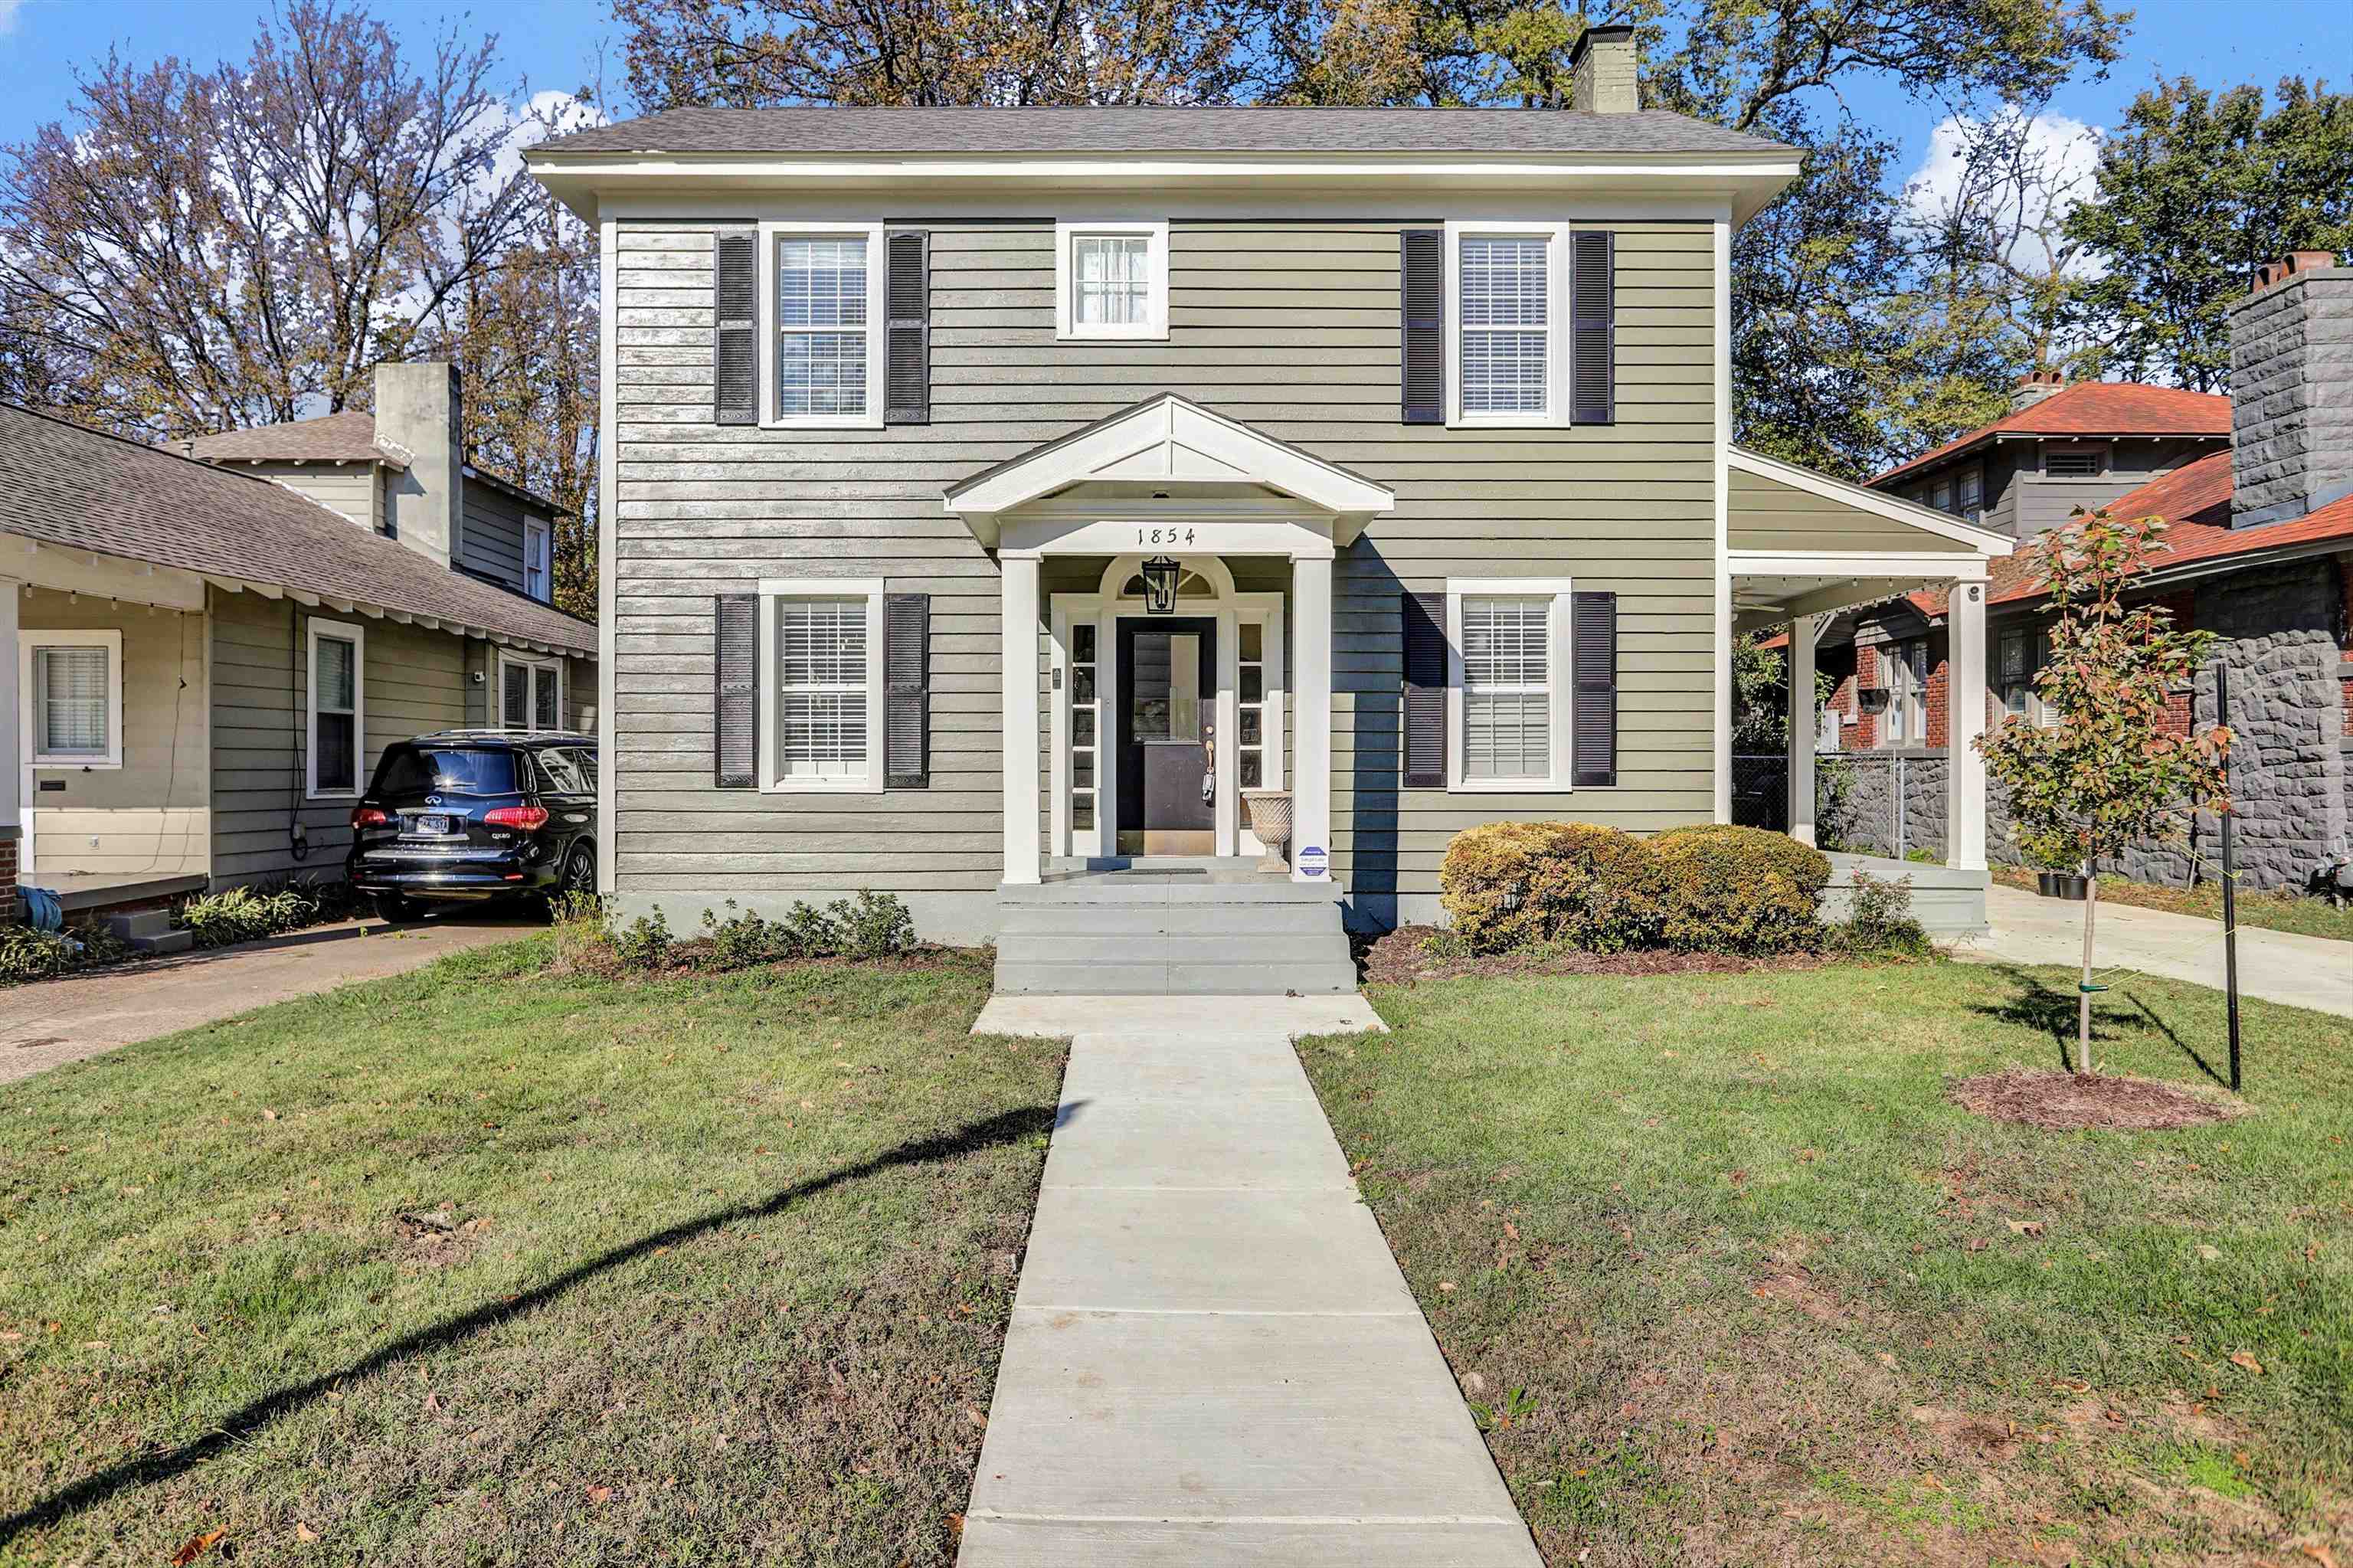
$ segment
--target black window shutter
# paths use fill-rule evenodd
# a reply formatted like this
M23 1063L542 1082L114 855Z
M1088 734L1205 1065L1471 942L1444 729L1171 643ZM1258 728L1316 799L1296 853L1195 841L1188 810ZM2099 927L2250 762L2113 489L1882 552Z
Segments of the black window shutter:
M747 425L758 423L757 232L750 229L722 229L714 237L715 293L714 357L715 422L722 425Z
M1614 232L1580 230L1572 235L1571 312L1572 328L1570 364L1572 423L1611 424L1614 420Z
M885 603L885 761L886 789L928 789L929 682L928 677L928 594L887 594Z
M754 594L723 594L715 597L713 784L720 789L757 788L758 724L759 597Z
M892 230L886 237L887 270L886 297L887 316L885 420L887 424L928 424L929 418L928 302L928 232L920 230Z
M1401 419L1407 423L1443 423L1445 400L1444 290L1444 234L1442 229L1408 229L1401 232Z
M1614 786L1617 781L1617 596L1614 592L1579 592L1573 594L1573 706L1572 710L1573 783L1577 786Z
M1446 603L1444 594L1400 595L1403 637L1402 783L1408 789L1441 789L1447 786L1446 768L1448 646L1445 630Z

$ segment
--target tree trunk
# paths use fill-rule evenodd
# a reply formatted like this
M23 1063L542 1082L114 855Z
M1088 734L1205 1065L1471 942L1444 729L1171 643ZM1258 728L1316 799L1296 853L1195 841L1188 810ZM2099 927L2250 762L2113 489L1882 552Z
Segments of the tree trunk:
M2096 877L2087 861L2083 867L2086 886L2082 968L2079 988L2078 1022L2079 1037L2077 1072L2085 1075L2093 1073L2092 1048L2092 991L2095 923L2098 896Z

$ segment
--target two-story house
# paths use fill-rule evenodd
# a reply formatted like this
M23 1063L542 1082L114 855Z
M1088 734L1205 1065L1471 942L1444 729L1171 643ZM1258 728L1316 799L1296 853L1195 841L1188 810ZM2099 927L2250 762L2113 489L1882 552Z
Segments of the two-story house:
M1460 829L1501 818L1583 819L1642 832L1730 818L1731 642L1738 628L1936 581L1978 591L2007 541L1957 518L1740 450L1728 439L1731 236L1798 173L1793 149L1636 104L1630 31L1596 27L1577 51L1576 109L1558 112L1266 108L678 111L551 140L529 154L533 172L600 232L604 274L603 674L609 730L603 874L624 913L661 906L675 923L729 900L756 910L872 887L904 898L927 935L997 941L1005 989L1303 991L1352 986L1339 927L1434 917L1440 857ZM1287 876L1254 877L1253 793L1288 795ZM1965 833L1952 853L1952 891L1982 900L1982 856ZM1982 779L1954 784L1966 819Z

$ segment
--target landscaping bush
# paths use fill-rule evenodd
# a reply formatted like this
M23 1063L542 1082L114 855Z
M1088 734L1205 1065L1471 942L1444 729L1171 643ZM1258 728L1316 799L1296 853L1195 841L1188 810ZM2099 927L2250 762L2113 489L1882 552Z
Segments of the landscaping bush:
M132 948L106 927L99 924L56 933L39 931L29 926L0 923L0 986L14 985L116 962L132 955Z
M559 951L572 965L643 971L723 972L774 962L825 958L884 959L901 956L918 946L911 916L902 900L864 890L853 899L836 900L822 910L797 902L780 918L770 920L752 912L735 913L735 901L726 900L727 918L710 909L703 911L701 936L681 940L659 909L622 925L596 900L582 898L560 902L556 909Z
M1882 879L1859 871L1855 874L1849 919L1829 930L1829 945L1844 955L1857 958L1924 959L1934 955L1933 944L1925 927L1911 912L1911 878Z
M1818 907L1832 867L1824 854L1783 834L1758 829L1716 824L1672 829L1649 841L1661 873L1662 941L1676 950L1764 955L1806 950L1820 946L1823 932Z
M307 880L232 887L220 893L188 897L176 911L176 922L192 933L195 947L207 948L254 940L348 916L353 901L346 884L318 884Z
M1585 823L1501 822L1464 831L1451 842L1440 871L1441 896L1456 937L1472 951L1492 953L1556 942L1595 952L1614 952L1654 942L1662 914L1656 858L1647 842L1618 830Z

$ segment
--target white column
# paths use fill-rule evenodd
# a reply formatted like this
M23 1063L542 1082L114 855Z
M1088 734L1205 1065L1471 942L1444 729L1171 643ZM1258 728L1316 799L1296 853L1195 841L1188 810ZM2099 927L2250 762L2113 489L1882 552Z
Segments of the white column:
M23 588L18 580L0 575L0 833L20 827L23 780L20 776L22 762L18 750L20 731L20 661L18 640Z
M1948 604L1947 724L1948 788L1947 865L1978 871L1985 868L1986 796L1984 758L1975 746L1986 725L1986 609L1984 584L1978 582L1955 582Z
M1003 783L1003 882L1015 885L1035 885L1040 881L1039 642L1039 562L1037 556L1000 552Z
M1291 842L1294 881L1330 881L1329 860L1331 847L1332 558L1325 557L1293 559L1291 614L1294 617L1296 666L1292 675L1295 700L1293 783L1293 821ZM1305 874L1308 849L1323 851L1314 878Z
M1810 845L1816 842L1815 821L1816 805L1815 749L1820 716L1815 698L1815 652L1818 620L1813 615L1800 615L1790 623L1788 657L1786 662L1788 678L1788 760L1789 833L1797 841Z

